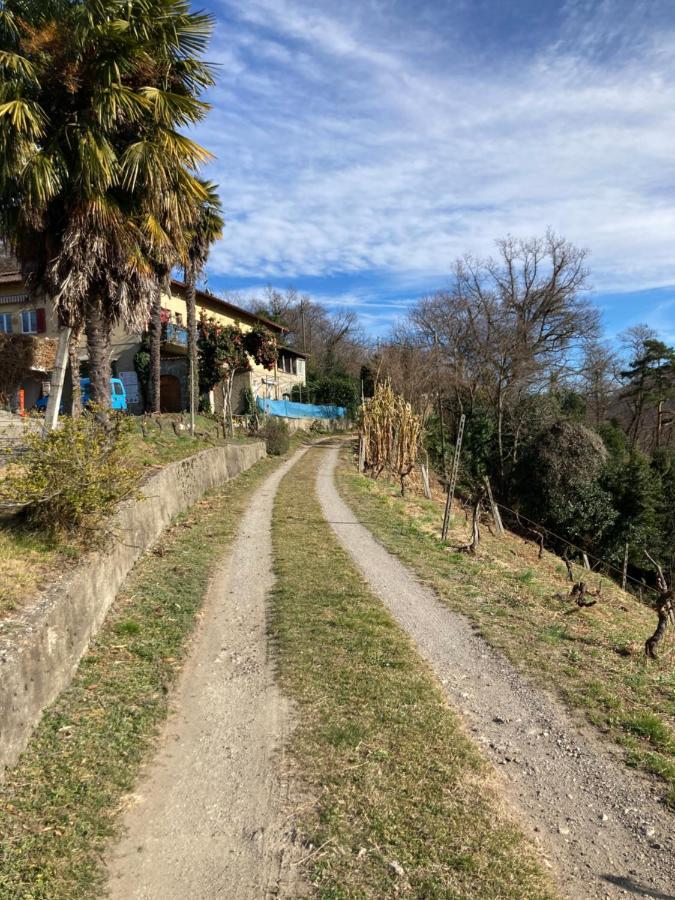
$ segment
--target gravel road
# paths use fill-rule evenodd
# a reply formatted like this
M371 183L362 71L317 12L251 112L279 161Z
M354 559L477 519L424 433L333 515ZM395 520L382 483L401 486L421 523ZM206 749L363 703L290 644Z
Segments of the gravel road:
M348 551L373 589L414 642L445 688L453 706L462 713L468 731L494 765L506 797L528 836L540 846L545 862L556 872L562 893L573 898L645 897L666 899L675 897L674 818L658 800L656 786L647 778L627 769L598 737L575 722L560 703L519 674L507 660L478 636L466 618L449 610L362 526L337 492L333 476L339 452L335 445L324 445L313 452L325 453L316 484L323 512L343 546Z
M273 584L271 522L274 497L282 477L306 451L300 450L266 480L254 495L232 549L212 583L187 664L181 676L158 752L145 770L124 819L126 834L109 857L109 896L114 900L243 900L300 895L300 885L294 885L290 863L294 848L288 830L287 787L278 774L283 770L283 749L289 726L288 708L274 681L273 661L269 658L266 628L267 595Z

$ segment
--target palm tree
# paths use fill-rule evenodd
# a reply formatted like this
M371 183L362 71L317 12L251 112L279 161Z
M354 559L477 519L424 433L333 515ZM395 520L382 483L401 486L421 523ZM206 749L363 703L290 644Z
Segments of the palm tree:
M205 192L205 199L199 204L184 256L184 270L186 293L188 338L191 432L194 437L195 423L197 351L196 283L203 271L212 245L221 237L224 227L221 202L217 192L217 185L206 180L202 185Z
M16 253L31 287L43 286L53 299L62 325L84 321L89 353L92 401L109 405L110 335L114 323L141 330L147 320L147 300L155 283L147 251L159 197L177 191L174 205L192 208L205 197L195 172L211 155L178 130L199 121L209 108L198 97L213 80L210 67L201 59L214 23L209 15L192 13L186 0L0 0L0 235Z

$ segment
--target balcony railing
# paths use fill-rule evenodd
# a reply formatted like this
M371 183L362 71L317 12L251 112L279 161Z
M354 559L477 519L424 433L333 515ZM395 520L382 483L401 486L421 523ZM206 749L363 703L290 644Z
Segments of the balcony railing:
M188 344L188 330L181 326L171 323L162 323L161 338L162 342L176 347L187 348Z

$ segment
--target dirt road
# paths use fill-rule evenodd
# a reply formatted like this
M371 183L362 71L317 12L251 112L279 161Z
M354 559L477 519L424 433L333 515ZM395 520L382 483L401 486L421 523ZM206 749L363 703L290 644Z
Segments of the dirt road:
M529 683L507 660L476 635L467 619L450 611L396 559L384 549L358 521L335 489L334 474L339 448L330 446L312 452L326 453L316 481L321 506L336 535L362 571L369 584L413 640L447 690L454 707L462 712L473 739L480 743L498 771L506 795L529 836L539 843L557 874L561 888L572 898L648 897L672 900L675 895L675 858L672 815L658 803L650 780L626 769L590 730L582 730L555 699Z
M212 583L195 640L172 705L174 710L163 735L159 750L147 768L124 819L127 835L112 851L109 861L109 893L112 900L257 900L270 896L298 896L289 861L292 849L285 806L285 786L278 773L283 771L283 749L289 726L288 709L275 684L266 631L267 595L273 583L271 528L272 507L279 481L303 453L302 449L268 478L253 498L230 553Z

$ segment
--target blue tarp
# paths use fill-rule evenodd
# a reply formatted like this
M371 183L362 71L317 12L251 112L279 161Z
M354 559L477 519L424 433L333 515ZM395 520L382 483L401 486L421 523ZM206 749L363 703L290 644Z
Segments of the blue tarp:
M293 402L284 400L272 400L257 398L257 405L261 410L269 415L290 418L333 419L346 417L346 409L338 406L309 404Z

